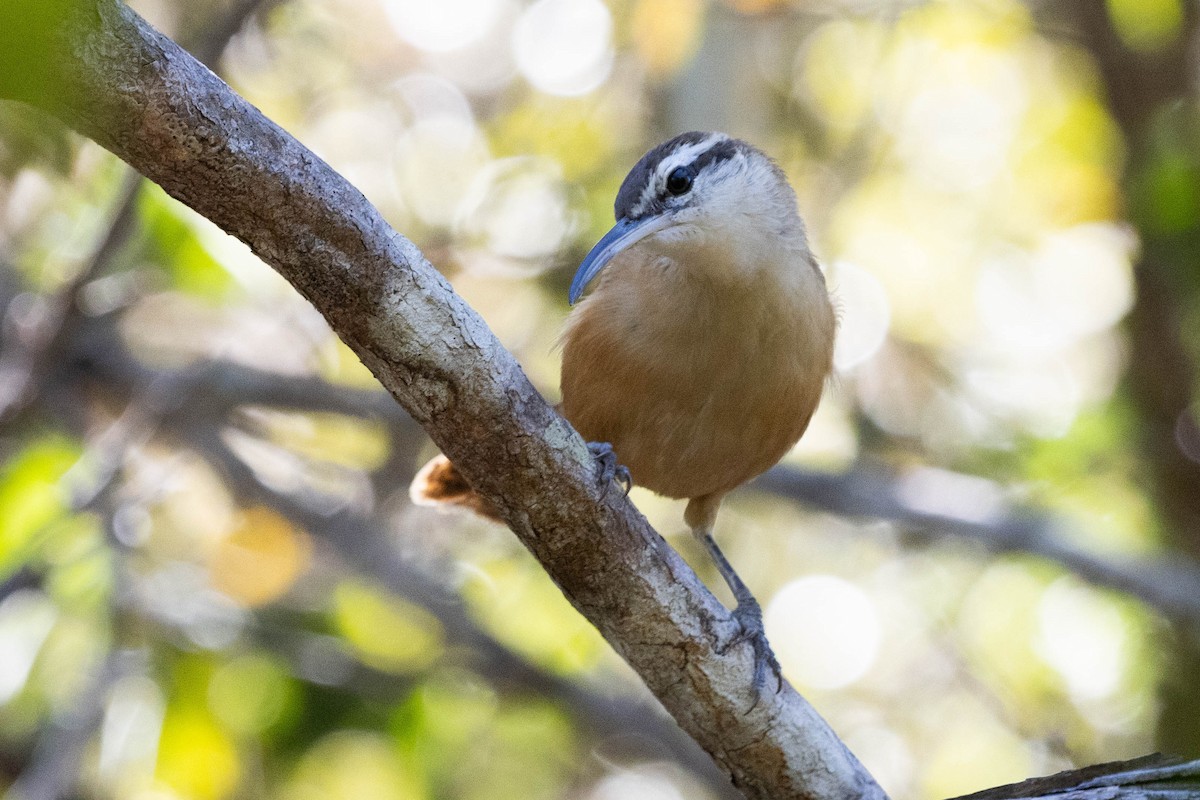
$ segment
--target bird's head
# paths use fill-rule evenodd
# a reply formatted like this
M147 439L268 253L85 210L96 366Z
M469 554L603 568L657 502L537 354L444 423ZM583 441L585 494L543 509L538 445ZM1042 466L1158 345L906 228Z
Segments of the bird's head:
M587 286L616 255L640 243L653 244L669 255L687 255L686 250L707 249L728 262L730 270L745 265L771 265L779 262L771 256L777 248L808 250L803 225L798 216L795 195L779 167L754 146L721 133L691 132L679 135L647 152L624 179L615 202L616 225L593 247L576 272L569 291L569 300L574 305Z

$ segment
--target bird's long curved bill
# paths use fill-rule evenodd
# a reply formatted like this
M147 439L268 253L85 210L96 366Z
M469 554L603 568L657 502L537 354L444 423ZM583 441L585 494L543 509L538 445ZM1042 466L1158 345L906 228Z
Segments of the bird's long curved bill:
M573 306L588 285L611 260L617 254L650 235L666 227L667 221L663 216L652 216L634 220L623 218L599 240L584 259L575 274L569 289L569 301Z

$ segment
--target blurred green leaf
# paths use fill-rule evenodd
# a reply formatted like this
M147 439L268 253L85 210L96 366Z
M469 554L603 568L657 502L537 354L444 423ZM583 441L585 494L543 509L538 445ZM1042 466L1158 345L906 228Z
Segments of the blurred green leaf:
M139 214L147 238L148 258L155 262L170 278L173 287L187 293L212 301L221 300L233 285L232 277L217 259L213 257L200 240L194 221L195 214L155 186L147 186L139 195Z
M1129 48L1139 51L1153 51L1163 49L1177 39L1181 31L1184 19L1183 0L1107 0L1108 9L1120 37Z
M449 790L465 771L477 775L476 761L471 755L486 750L479 745L489 737L497 713L498 703L495 692L467 674L455 671L444 671L434 676L420 687L398 708L391 721L392 732L406 754L426 771L433 786L437 788L439 797L454 793Z
M404 672L422 669L434 662L442 652L443 633L439 621L425 609L397 598L363 583L347 581L335 590L334 619L339 630L364 662L377 669L394 672Z
M500 702L493 691L465 673L441 674L417 690L395 715L392 728L412 764L422 764L439 796L491 800L525 800L559 797L571 765L577 761L574 729L562 711L551 703L528 699L517 702Z
M472 582L465 587L464 594L472 610L497 637L541 666L562 674L580 672L595 664L607 650L606 644L594 627L575 610L545 573L527 560L502 559L479 565L486 571L487 581Z
M1200 162L1196 153L1173 148L1158 153L1139 178L1134 198L1136 215L1146 229L1160 233L1178 233L1200 228Z
M1156 545L1158 534L1151 506L1143 495L1136 490L1138 463L1130 449L1136 422L1116 403L1081 415L1064 437L1054 440L1031 441L1023 455L1025 478L1035 484L1038 501L1076 520L1085 533L1089 547L1131 552L1152 550Z
M280 795L284 800L422 800L430 796L425 788L423 777L414 766L405 762L386 738L375 732L359 730L347 730L330 734L318 742L301 758L295 771Z
M461 787L461 797L471 800L548 800L562 795L568 768L576 761L572 728L561 710L549 703L535 701L505 706L497 717L495 725L495 743L488 770L489 781L472 780Z
M0 94L7 98L37 98L43 101L47 95L55 96L64 91L64 74L56 67L60 57L59 36L66 18L77 24L99 20L92 7L92 15L74 13L81 9L86 9L88 4L79 0L6 0L3 6L3 23L0 27Z
M297 696L293 680L282 663L267 653L252 653L238 656L217 667L209 681L208 692L209 705L214 715L232 730L244 735L259 735L278 723L291 720L297 709Z
M105 608L109 598L113 581L113 554L105 544L99 523L91 514L76 514L57 522L47 538L47 559L52 566L47 579L47 588L53 597L65 607L80 610Z
M168 710L162 730L156 776L180 796L192 800L217 800L231 795L241 776L241 764L235 744L210 715L202 709L191 705L182 707L172 705Z
M80 449L76 443L60 435L49 435L28 445L0 471L0 577L6 576L27 562L38 543L40 534L44 534L53 522L63 520L69 511L68 500L60 479L80 457Z
M69 172L74 151L67 129L63 124L46 113L22 104L0 101L0 176L11 178L22 169L33 167L46 167L61 175Z

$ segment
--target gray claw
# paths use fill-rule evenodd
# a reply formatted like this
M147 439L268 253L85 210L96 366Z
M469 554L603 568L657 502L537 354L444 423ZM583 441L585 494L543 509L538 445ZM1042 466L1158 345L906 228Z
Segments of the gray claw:
M588 442L587 445L590 452L597 463L600 471L599 478L602 488L602 497L607 495L608 487L615 481L624 488L624 494L628 495L632 485L629 469L619 463L611 444L604 442Z
M732 614L743 630L731 640L731 645L745 641L751 644L755 657L754 683L756 690L756 699L750 710L756 706L758 701L757 689L766 685L767 671L771 672L775 679L777 693L782 690L783 680L780 666L766 638L762 618L762 610L757 601L751 598L746 601L740 602Z

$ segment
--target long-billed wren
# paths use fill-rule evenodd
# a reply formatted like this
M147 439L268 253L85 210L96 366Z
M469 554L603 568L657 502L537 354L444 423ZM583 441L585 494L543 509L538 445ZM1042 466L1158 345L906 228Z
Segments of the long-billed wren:
M583 259L569 290L572 305L592 282L596 287L571 313L562 336L561 412L588 442L607 443L634 483L668 497L689 500L683 518L712 557L738 602L735 615L760 658L779 673L762 633L762 613L757 601L718 548L711 535L719 505L727 493L775 464L801 438L818 403L831 368L836 319L822 274L809 248L793 190L777 165L752 145L719 133L689 132L649 150L625 178L615 201L616 224ZM414 481L411 494L416 502L463 504L489 516L495 516L442 456L426 465Z

